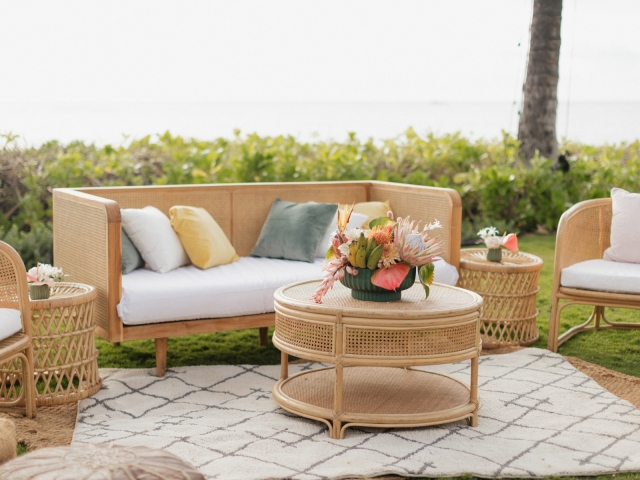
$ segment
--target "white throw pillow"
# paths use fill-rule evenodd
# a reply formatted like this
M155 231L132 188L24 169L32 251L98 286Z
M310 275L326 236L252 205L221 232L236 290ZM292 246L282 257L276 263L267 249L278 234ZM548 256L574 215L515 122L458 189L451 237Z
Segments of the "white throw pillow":
M145 261L154 272L165 273L190 263L189 257L182 246L178 236L172 228L169 218L156 208L148 205L142 209L121 209L121 215L122 227Z
M316 251L316 258L325 258L328 249L334 232L337 228L337 210L334 216L320 242ZM347 225L347 229L361 228L368 218L368 215L352 212L350 219Z
M610 261L633 263L640 263L640 194L635 193L631 193L619 188L613 188L611 191L612 205L612 217L610 239L611 246L605 250L603 259Z
M0 308L0 340L5 339L17 333L22 331L21 311L14 309Z

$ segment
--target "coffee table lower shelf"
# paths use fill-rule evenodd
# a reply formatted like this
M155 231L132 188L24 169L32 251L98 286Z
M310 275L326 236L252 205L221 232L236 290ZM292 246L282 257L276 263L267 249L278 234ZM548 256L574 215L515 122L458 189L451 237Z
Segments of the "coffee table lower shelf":
M466 419L473 425L477 425L477 403L471 401L469 386L447 375L409 368L353 366L343 368L342 397L342 408L336 404L334 392L337 388L335 367L324 368L301 372L278 381L272 391L275 401L283 408L293 413L326 423L332 438L343 438L345 429L354 426L381 427L413 427L435 425Z

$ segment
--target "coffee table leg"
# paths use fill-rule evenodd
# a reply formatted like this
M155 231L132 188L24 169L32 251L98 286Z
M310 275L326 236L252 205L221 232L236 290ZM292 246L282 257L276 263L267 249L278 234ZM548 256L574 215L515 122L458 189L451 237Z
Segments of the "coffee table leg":
M478 396L478 367L479 361L477 356L471 359L471 375L470 398L471 402L475 403L476 407L472 414L471 423L472 427L478 427L478 411L479 407Z
M343 410L343 368L342 364L336 364L335 367L334 401L334 416L332 432L332 438L338 439L342 438L341 432L342 422L338 419Z
M281 379L284 379L283 380L288 378L288 354L282 350L281 355Z

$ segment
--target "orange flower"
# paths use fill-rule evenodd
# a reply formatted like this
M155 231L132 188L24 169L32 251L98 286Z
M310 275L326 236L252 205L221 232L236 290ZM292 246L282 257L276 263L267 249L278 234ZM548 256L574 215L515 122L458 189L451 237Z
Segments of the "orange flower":
M343 209L338 208L337 217L337 225L339 230L341 234L346 230L354 205L349 206L345 204L345 208Z
M370 231L369 236L369 240L374 239L377 245L381 245L388 244L392 242L392 237L393 225L387 225L383 226L376 226Z

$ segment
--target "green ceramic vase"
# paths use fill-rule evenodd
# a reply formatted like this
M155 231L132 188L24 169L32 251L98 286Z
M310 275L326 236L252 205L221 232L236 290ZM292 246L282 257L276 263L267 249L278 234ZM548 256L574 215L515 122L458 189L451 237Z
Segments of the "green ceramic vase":
M29 295L31 300L39 300L48 299L50 296L50 289L49 285L43 284L45 285L29 285Z
M370 270L366 268L359 268L356 277L345 272L345 276L341 281L342 284L351 289L351 294L353 298L365 301L386 302L401 300L401 291L410 288L415 282L416 268L411 268L403 281L396 291L386 290L371 283L371 277L378 270Z
M488 261L495 262L500 262L502 257L502 249L500 248L489 248L487 251L487 255L486 257Z

